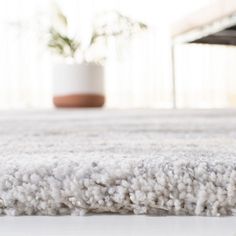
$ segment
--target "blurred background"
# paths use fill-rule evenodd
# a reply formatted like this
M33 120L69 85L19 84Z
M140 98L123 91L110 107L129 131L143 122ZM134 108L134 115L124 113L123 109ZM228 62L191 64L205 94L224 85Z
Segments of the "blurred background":
M57 3L67 16L70 23L71 31L77 33L79 38L85 41L91 31L91 27L95 15L104 11L117 10L128 16L141 21L148 25L148 31L133 40L120 51L119 45L109 51L110 56L105 65L105 86L107 101L105 107L112 108L172 108L172 80L170 25L199 8L200 9L215 0L164 0L135 0L85 0L58 0ZM0 0L0 109L41 108L48 108L53 107L52 100L52 69L53 59L47 47L47 34L51 20L51 0ZM176 46L176 96L178 108L227 108L236 106L236 48L229 46L223 46L195 44L183 44Z

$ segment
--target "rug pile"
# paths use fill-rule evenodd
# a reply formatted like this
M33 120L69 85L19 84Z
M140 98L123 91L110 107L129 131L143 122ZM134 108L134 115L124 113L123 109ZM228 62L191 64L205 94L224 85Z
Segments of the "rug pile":
M236 111L225 110L203 111L165 111L145 110L123 111L86 110L78 111L74 110L66 111L62 110L46 112L9 112L0 114L0 214L13 215L83 215L87 213L105 213L103 212L166 215L199 215L210 216L233 215L236 207Z

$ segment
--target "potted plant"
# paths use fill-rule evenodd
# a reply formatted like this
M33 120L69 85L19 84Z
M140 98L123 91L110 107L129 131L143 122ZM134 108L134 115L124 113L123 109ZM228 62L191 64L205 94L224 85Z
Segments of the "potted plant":
M104 62L107 56L106 53L109 42L109 40L113 40L117 41L123 38L130 38L138 32L147 29L147 26L143 23L135 21L130 18L123 15L116 11L107 12L102 15L94 26L90 39L85 49L77 38L72 36L68 32L68 21L66 17L58 7L56 15L57 17L57 26L52 26L50 30L48 46L56 55L63 59L61 63L56 63L53 68L53 102L56 107L102 107L105 101L104 88Z

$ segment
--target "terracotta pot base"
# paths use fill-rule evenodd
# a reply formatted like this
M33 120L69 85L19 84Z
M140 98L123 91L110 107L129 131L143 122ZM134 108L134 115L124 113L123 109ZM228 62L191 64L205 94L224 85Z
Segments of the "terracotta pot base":
M105 101L105 97L101 95L83 94L79 94L75 95L71 95L59 96L54 96L53 98L53 102L56 107L61 108L67 108L72 107L70 108L77 107L101 107L103 106Z

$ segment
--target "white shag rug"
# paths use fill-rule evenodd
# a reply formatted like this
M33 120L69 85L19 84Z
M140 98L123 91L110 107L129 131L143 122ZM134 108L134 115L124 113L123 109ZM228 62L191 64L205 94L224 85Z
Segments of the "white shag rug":
M236 111L224 110L206 111L165 111L145 110L125 111L85 110L79 111L73 110L63 111L33 112L0 112L0 213L10 215L54 215L96 213L106 212L165 215L205 215L209 216L232 215L236 206Z

